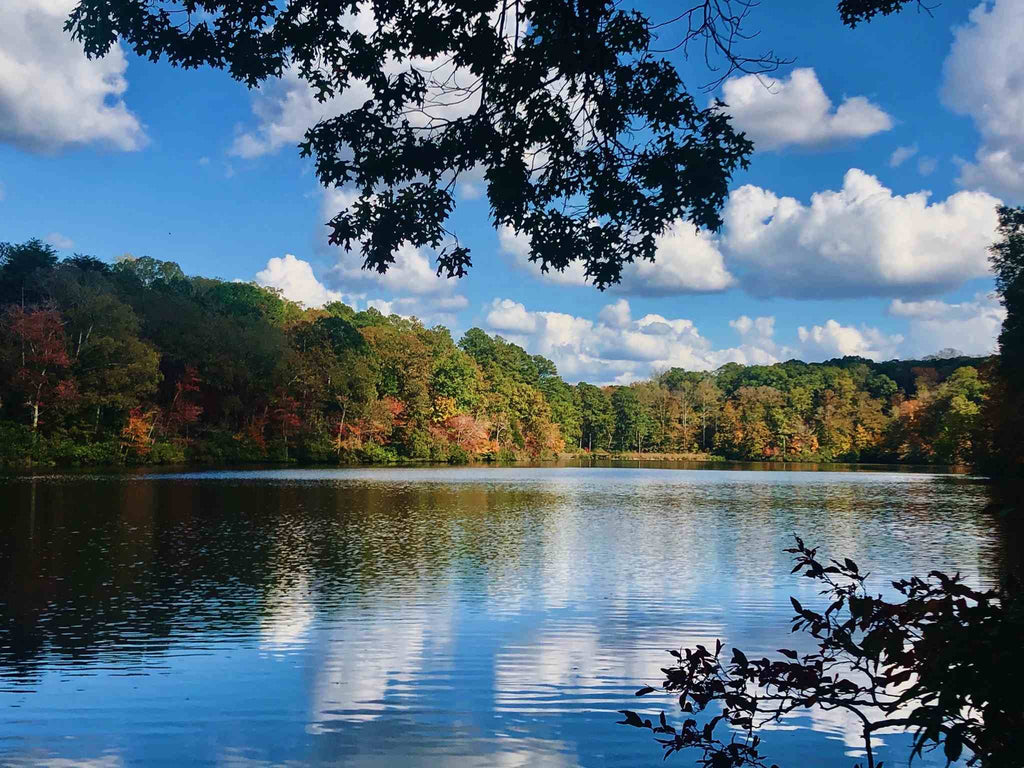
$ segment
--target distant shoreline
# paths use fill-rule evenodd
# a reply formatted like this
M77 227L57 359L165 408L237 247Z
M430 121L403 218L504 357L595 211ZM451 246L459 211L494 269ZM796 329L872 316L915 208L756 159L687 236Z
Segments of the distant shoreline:
M215 462L195 461L156 463L86 463L80 462L0 463L0 475L15 475L42 470L69 472L104 470L135 474L218 471L233 471L345 469L455 468L478 469L493 467L545 468L577 468L615 466L621 464L638 464L652 466L662 464L706 465L707 469L746 469L772 471L787 469L810 471L824 468L831 469L874 471L928 471L955 474L971 474L971 466L906 462L837 462L767 459L761 461L729 459L711 454L691 453L563 453L551 458L514 460L480 459L462 463L454 463L407 459L391 462L345 462L257 461ZM703 467L678 467L686 469Z

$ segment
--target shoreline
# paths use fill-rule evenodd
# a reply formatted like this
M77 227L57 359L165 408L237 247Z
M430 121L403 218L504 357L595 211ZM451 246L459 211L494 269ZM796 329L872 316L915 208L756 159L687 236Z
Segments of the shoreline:
M562 453L553 458L517 460L486 459L455 463L408 459L394 462L325 462L275 461L271 460L224 462L194 461L154 463L75 463L71 462L21 463L0 463L0 475L17 475L41 471L70 472L108 471L115 473L143 474L184 473L227 471L248 471L350 469L449 468L453 469L518 468L559 468L616 467L620 465L646 465L650 468L683 469L778 471L924 471L958 475L970 474L974 471L970 466L903 462L848 462L800 460L736 460L710 454L676 453L573 454ZM655 465L701 465L697 466L660 466Z

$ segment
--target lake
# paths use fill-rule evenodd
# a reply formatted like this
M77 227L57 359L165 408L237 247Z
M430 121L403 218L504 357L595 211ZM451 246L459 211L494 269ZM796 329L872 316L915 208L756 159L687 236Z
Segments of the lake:
M992 585L999 577L1000 540L986 512L987 486L973 477L901 471L775 471L667 469L634 467L345 469L0 477L0 765L91 766L652 766L665 764L649 732L615 725L617 709L673 712L674 699L632 695L641 684L659 684L668 649L721 640L758 656L798 642L789 634L790 594L811 606L821 603L810 580L791 576L786 548L794 531L832 556L851 556L883 591L892 579L939 569L960 570L975 584ZM779 765L852 766L858 753L856 729L838 715L815 715L764 733L766 751ZM905 743L888 736L891 761L906 761ZM690 767L693 761L677 754L667 764Z

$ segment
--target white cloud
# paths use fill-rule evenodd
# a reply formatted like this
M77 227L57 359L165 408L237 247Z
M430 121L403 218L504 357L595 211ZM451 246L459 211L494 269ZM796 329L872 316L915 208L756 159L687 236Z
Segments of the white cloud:
M539 316L535 313L528 312L523 304L514 301L510 299L494 299L487 315L486 321L490 327L519 334L532 334L538 329Z
M564 380L621 385L645 379L674 366L692 370L713 370L731 361L746 365L769 365L793 358L814 362L851 355L877 360L919 358L945 347L955 347L973 355L991 354L1005 312L990 295L978 294L973 300L952 304L936 300L917 301L893 300L887 314L907 321L906 334L867 325L845 325L834 319L798 327L792 344L777 341L774 316L740 316L728 322L739 338L736 345L717 349L690 320L650 314L635 319L628 301L622 298L600 309L595 320L560 312L530 310L522 303L506 298L495 298L485 309L484 328L554 362Z
M554 361L561 375L568 381L584 380L602 383L625 383L650 377L654 372L677 366L693 370L711 370L731 361L747 364L768 364L776 362L793 350L777 346L772 337L774 330L772 318L741 318L732 324L741 334L740 346L715 350L690 319L672 319L656 314L648 314L633 320L628 300L621 299L603 308L596 321L559 312L531 311L515 300L496 298L491 303L485 319L486 328L522 346L534 354L540 354Z
M366 293L344 292L332 289L316 278L311 264L290 253L281 258L272 258L268 260L266 267L255 275L255 282L262 286L279 289L285 298L302 303L305 307L317 308L333 301L340 301L358 310L372 307L386 315L395 314L404 317L415 317L429 326L436 324L456 325L456 312L468 307L468 301L463 295L429 296L409 296L386 299L382 298L367 298Z
M895 299L890 305L888 311L890 315L909 319L908 341L904 350L907 357L919 357L935 353L940 349L950 347L958 349L969 355L987 355L996 352L996 342L1006 311L993 296L980 293L971 301L950 304L940 300L906 301Z
M656 258L655 262L643 261L623 265L622 282L609 288L616 293L635 296L662 296L723 291L735 284L735 279L726 268L717 240L707 232L697 230L690 224L677 220L656 240ZM574 261L563 271L551 270L543 272L538 263L530 261L530 242L528 237L514 232L510 227L503 226L498 229L500 251L509 258L514 266L531 273L537 278L564 285L589 285L582 261Z
M457 312L467 307L469 303L465 296L457 293L458 279L438 276L430 255L426 250L407 245L401 246L395 254L395 261L385 273L362 269L363 255L356 249L350 252L327 244L325 234L321 234L321 245L338 261L324 274L324 282L330 290L343 293L351 299L347 303L358 308L359 300L372 293L379 294L366 302L366 306L375 308L386 315L395 314L405 317L415 317L428 326L438 324L458 326ZM344 189L323 191L322 215L325 220L331 218L352 203L356 196L353 190Z
M919 150L917 143L909 146L900 146L895 149L889 157L889 167L899 167L907 160L916 155Z
M981 191L961 191L940 202L929 203L929 191L899 196L881 184L878 179L856 168L846 172L842 189L814 193L809 205L749 184L732 193L724 210L725 234L723 240L731 267L742 267L741 283L752 295L815 298L866 296L916 296L948 290L968 279L989 275L987 248L995 238L997 199Z
M812 68L797 68L783 80L750 74L730 79L723 84L723 99L736 127L745 132L758 149L780 149L787 146L822 146L846 140L862 138L892 129L892 119L886 112L863 96L845 97L837 109L826 94Z
M313 89L302 79L294 67L289 66L279 78L270 80L256 90L252 98L252 110L257 122L256 126L237 135L228 153L243 158L253 158L272 153L287 145L295 146L303 137L306 131L321 120L357 107L367 100L370 94L364 85L356 83L341 97L332 99L322 103L317 100Z
M618 328L623 329L628 328L632 321L631 316L631 310L628 302L624 299L620 299L614 303L607 305L600 310L599 315L599 320L604 324L612 328Z
M307 307L320 307L329 302L344 300L343 294L329 289L316 278L310 263L291 254L287 254L282 258L270 258L265 268L256 274L255 281L262 286L280 289L284 297L292 301L300 302Z
M241 129L229 150L230 154L245 158L253 158L274 152L286 145L294 145L304 138L305 132L323 119L335 116L360 107L373 95L365 82L353 79L343 92L322 102L317 99L315 90L302 78L294 65L288 65L281 77L267 82L256 91L252 100L252 109L257 124L247 130ZM472 114L479 106L479 94L456 90L456 86L472 83L477 79L469 72L457 69L451 59L427 59L416 57L405 60L390 59L383 68L386 74L393 75L414 67L426 78L429 106L406 114L405 118L415 127L426 127L439 118L447 119ZM370 35L379 28L370 7L362 7L357 14L344 14L344 22L347 27ZM473 170L460 177L459 194L470 199L479 194L483 177L481 172Z
M982 2L970 14L968 23L954 30L955 39L944 65L943 101L952 109L973 118L983 139L973 163L964 162L958 182L968 188L983 188L997 195L1016 201L1024 200L1024 59L1020 55L1020 41L1024 36L1024 5L1017 0L998 0L994 3Z
M428 251L405 244L394 254L395 260L384 274L362 268L363 256L356 248L347 253L344 249L327 246L326 236L322 235L322 242L329 252L337 258L337 262L323 277L331 289L350 294L365 294L371 291L382 292L388 295L374 299L376 308L385 314L414 315L428 325L436 323L455 324L456 318L453 313L468 306L467 298L457 293L458 279L439 276ZM347 207L355 200L355 193L349 189L324 191L322 213L325 220Z
M938 165L938 161L935 157L923 156L918 159L917 168L920 175L925 176L931 175L936 169Z
M531 246L529 238L525 235L515 232L510 226L504 225L498 228L499 247L502 254L506 255L517 268L530 272L536 277L558 284L569 285L588 285L590 281L586 277L584 264L579 261L571 262L565 270L561 271L551 269L546 272L542 271L539 263L529 261Z
M66 147L95 143L126 151L140 149L148 141L139 120L128 108L123 99L128 86L125 77L127 63L123 50L116 44L103 59L87 60L80 44L72 40L63 29L64 20L76 4L75 0L4 0L0 5L0 139L21 149L38 152L53 152Z
M457 312L469 306L468 299L460 294L444 297L401 297L389 300L379 299L371 299L366 302L368 307L372 307L386 315L394 314L407 318L415 317L428 327L440 324L451 328L457 325Z
M733 320L729 321L729 325L733 328L744 338L756 339L762 345L773 343L775 317L769 316L763 316L752 319L745 314Z
M395 261L384 274L362 268L363 255L355 252L345 253L339 248L339 261L326 276L334 287L358 287L363 290L368 286L375 286L398 294L433 295L450 293L455 282L438 276L425 251L409 245L402 245L394 255Z
M706 231L697 231L693 225L676 220L664 234L657 237L656 262L642 261L624 266L622 283L612 289L629 295L660 296L694 293L723 291L735 284L735 279L726 268L717 240Z
M859 356L876 360L886 360L895 358L904 339L900 334L888 335L874 328L863 326L859 329L851 326L844 326L831 318L823 326L815 325L809 329L802 326L798 328L798 336L801 347L801 359L810 360L821 360L850 355Z
M74 244L73 240L58 232L50 232L44 239L47 243L61 250L67 250L73 248Z

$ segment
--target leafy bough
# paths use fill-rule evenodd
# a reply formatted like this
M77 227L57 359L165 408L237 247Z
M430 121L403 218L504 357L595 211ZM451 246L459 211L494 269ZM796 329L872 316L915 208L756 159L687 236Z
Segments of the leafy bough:
M801 656L796 650L779 649L780 659L752 659L735 647L728 661L723 659L723 644L717 640L714 651L702 645L680 651L670 651L676 662L662 670L665 676L661 689L677 696L684 722L673 725L662 711L656 724L632 711L623 710L621 724L652 730L667 756L691 749L703 768L769 767L758 731L802 710L848 711L859 724L864 747L864 768L881 768L873 738L883 731L899 730L912 732L911 760L940 748L948 764L965 757L968 765L1004 768L1023 765L1024 729L1019 683L1024 680L1019 652L1024 622L1020 606L994 591L977 591L964 584L959 574L949 576L934 570L927 577L891 582L902 599L892 602L866 592L866 576L851 559L823 561L796 536L793 571L821 583L829 604L820 612L809 609L793 598L792 631L808 633L817 642L817 650ZM636 692L637 697L654 693L659 689L647 685Z

